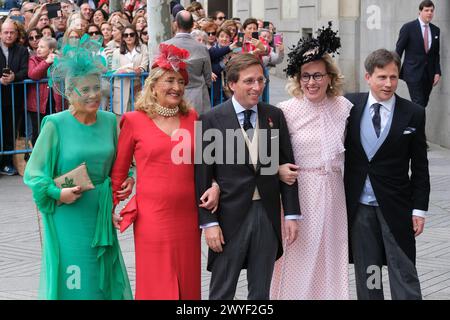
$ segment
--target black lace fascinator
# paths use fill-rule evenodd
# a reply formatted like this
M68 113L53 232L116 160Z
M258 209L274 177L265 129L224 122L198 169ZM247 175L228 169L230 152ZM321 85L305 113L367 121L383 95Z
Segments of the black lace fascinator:
M340 53L338 51L341 47L341 42L340 37L337 37L338 31L332 31L332 22L329 20L327 28L323 27L317 31L317 38L301 38L296 46L291 48L291 51L288 55L288 65L285 71L288 77L295 77L298 73L302 65L322 58L327 53L333 56Z

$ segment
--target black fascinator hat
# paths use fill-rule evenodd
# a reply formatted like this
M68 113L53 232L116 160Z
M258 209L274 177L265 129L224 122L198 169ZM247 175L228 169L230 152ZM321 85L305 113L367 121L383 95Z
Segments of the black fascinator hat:
M298 73L301 66L305 64L322 58L327 53L334 57L336 53L339 54L338 49L341 48L341 42L340 37L337 37L338 31L332 31L332 22L329 20L327 28L323 27L317 31L317 38L301 38L296 46L290 49L292 50L288 55L288 65L285 71L288 77L295 77Z

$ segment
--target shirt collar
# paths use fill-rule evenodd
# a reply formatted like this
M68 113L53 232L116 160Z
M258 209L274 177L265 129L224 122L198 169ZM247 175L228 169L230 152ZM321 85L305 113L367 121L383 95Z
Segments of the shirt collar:
M236 99L234 95L233 94L232 100L233 106L235 110L236 114L239 114L247 110L247 109L242 106ZM255 112L257 115L258 111L257 106L256 104L255 106L250 109Z
M375 97L373 95L371 91L370 90L368 101L368 105L369 107L376 103L377 103L381 104L383 108L390 112L392 112L393 109L396 101L396 98L394 94L389 100L381 102L377 101Z
M426 25L429 26L429 22L428 24L422 21L420 17L418 19L422 28Z
M5 45L4 44L1 40L0 42L0 44L1 48L5 51L8 51L9 49L10 48Z
M131 52L129 50L127 53L132 55L132 56L137 53L136 47L134 47Z

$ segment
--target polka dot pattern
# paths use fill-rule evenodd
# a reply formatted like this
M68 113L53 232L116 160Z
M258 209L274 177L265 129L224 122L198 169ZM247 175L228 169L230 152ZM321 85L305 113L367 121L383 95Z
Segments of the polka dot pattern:
M271 298L277 300L338 300L349 299L348 272L348 253L347 216L342 172L344 161L344 141L346 122L353 104L342 97L327 99L319 104L313 104L305 98L301 99L294 98L279 105L287 120L296 163L300 167L298 180L300 205L303 220L299 222L300 226L299 236L295 243L285 249L285 254L276 262L272 283ZM333 168L325 172L326 167Z

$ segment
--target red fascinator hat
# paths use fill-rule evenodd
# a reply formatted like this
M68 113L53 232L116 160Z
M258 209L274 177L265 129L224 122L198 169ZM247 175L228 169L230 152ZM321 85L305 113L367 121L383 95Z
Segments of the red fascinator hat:
M152 69L159 67L166 70L172 70L181 74L185 81L187 86L189 78L187 71L187 65L185 61L190 55L188 51L169 44L161 43L159 47L159 55L155 57L152 65Z

